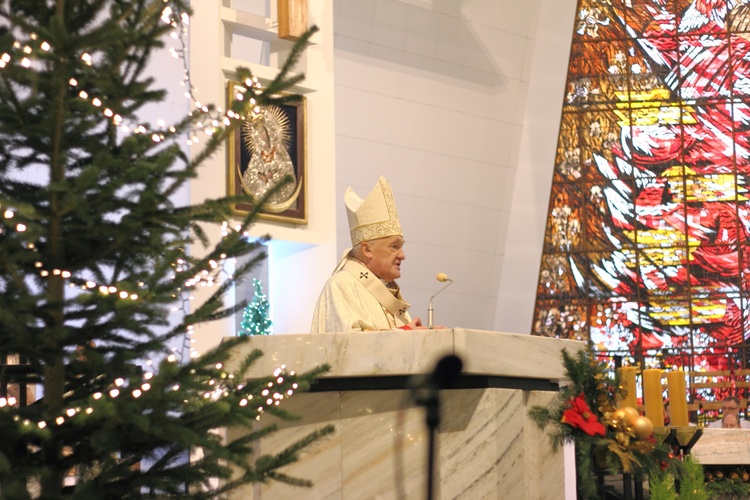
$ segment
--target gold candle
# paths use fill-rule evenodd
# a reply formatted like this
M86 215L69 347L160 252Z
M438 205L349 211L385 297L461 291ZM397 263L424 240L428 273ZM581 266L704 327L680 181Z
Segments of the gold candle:
M670 426L689 426L687 403L685 374L680 370L675 370L667 373L670 413Z
M630 407L638 410L636 388L636 368L632 366L625 366L627 367L618 368L618 373L620 376L620 384L623 390L624 395L619 404L620 407Z
M664 404L662 394L662 387L661 385L662 369L648 369L643 371L643 388L645 412L645 416L650 419L655 427L664 427Z

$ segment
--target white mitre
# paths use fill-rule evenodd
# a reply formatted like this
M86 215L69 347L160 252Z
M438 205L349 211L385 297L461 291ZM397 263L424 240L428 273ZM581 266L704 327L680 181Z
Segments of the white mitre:
M350 187L346 190L344 198L348 219L352 247L364 241L369 241L390 236L403 235L391 187L385 178L381 176L378 182L368 196L363 201Z

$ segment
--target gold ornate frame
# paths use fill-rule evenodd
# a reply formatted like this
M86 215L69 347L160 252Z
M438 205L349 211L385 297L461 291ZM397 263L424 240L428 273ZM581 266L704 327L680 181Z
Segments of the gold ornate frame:
M276 158L278 153L291 160L292 168L296 183L293 192L285 199L280 202L267 204L259 214L262 219L298 224L307 224L307 179L306 156L306 102L304 96L300 102L278 105L273 111L288 127L284 134L287 138L282 147L277 149L276 145L266 153L262 151L260 155L248 147L247 135L243 143L243 131L245 126L238 127L228 138L227 172L228 184L228 192L230 196L250 195L254 199L253 184L248 176L256 175L258 165L269 170L273 170L273 160L267 158ZM233 209L237 214L246 214L254 208L254 202L235 203ZM227 90L228 102L231 102L235 87L241 85L235 82L229 82Z

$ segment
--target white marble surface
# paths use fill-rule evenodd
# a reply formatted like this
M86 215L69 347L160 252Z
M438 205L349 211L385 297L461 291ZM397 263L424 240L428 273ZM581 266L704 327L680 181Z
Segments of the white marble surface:
M454 353L464 360L464 373L557 380L562 380L564 373L561 355L561 349L567 349L572 353L584 347L582 342L518 334L462 329L452 329L454 342Z
M249 376L265 376L281 365L300 372L328 363L332 370L325 376L334 377L349 376L353 377L419 374L431 371L439 359L447 354L455 354L462 359L464 366L463 373L554 380L561 380L564 372L561 360L561 349L567 349L572 352L584 347L582 342L506 333L455 328L455 329L345 333L256 336L240 348L227 366L230 370L253 349L260 349L265 355L254 364Z
M284 401L284 409L303 417L300 421L282 422L278 431L263 439L256 448L259 454L278 453L285 447L325 424L333 424L336 430L303 451L298 460L283 469L285 474L311 480L315 485L308 490L273 482L249 487L232 495L236 499L423 499L425 495L428 436L423 408L416 405L406 389L388 389L302 393ZM436 499L559 499L564 490L563 453L552 453L549 438L527 417L530 406L548 404L557 393L504 388L447 389L440 392L442 421L437 443ZM432 371L438 358L453 353L464 359L465 374L557 380L563 377L560 349L575 351L583 347L583 343L520 335L462 329L445 330L343 334L289 335L255 337L238 349L228 369L256 347L265 353L253 367L250 376L265 376L283 364L290 370L304 371L328 362L332 369L327 376L352 378L418 374ZM268 415L259 422L262 427L276 421ZM228 438L237 437L235 429L227 429Z
M423 409L410 402L406 390L300 394L289 400L288 410L305 417L300 421L281 423L279 431L262 440L258 449L259 454L274 453L327 423L335 424L336 432L314 443L300 455L299 460L282 469L285 474L313 481L311 489L290 486L273 481L234 492L230 498L238 500L293 499L424 499L426 488L426 462L428 439ZM511 389L443 390L442 424L438 434L435 498L450 499L513 499L558 500L563 489L563 465L561 452L552 454L548 439L526 415L530 405L547 404L555 393L533 391L529 393ZM272 417L261 421L262 426L277 422ZM544 471L544 482L539 481L540 471ZM239 437L230 430L229 437Z
M691 450L691 454L702 464L707 465L750 465L750 429L739 429L703 428L703 433Z

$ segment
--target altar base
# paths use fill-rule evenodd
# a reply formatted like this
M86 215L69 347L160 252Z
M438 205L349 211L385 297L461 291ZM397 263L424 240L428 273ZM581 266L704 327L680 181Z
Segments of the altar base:
M428 436L424 409L414 403L411 390L404 389L406 380L447 353L456 354L464 360L465 372L457 388L440 391L442 420L438 433L435 498L557 499L561 499L565 488L562 452L552 453L549 437L527 416L529 407L551 404L556 395L557 383L562 376L560 349L578 350L581 343L518 335L455 329L421 333L374 332L370 334L347 334L337 339L322 335L262 337L244 349L261 348L266 354L260 361L294 359L295 366L285 363L292 370L308 369L319 362L320 352L314 345L338 345L329 358L347 357L340 349L361 351L362 343L371 342L381 348L369 350L369 359L343 361L349 372L363 372L354 366L376 366L380 376L348 376L336 369L309 393L296 394L284 403L285 409L304 418L291 422L264 418L260 424L278 423L279 430L261 441L255 450L258 455L275 453L326 424L333 424L336 431L301 451L298 461L284 468L284 474L313 481L313 488L294 487L272 481L233 492L234 499L351 499L384 498L424 499L426 493ZM480 356L472 356L472 347L453 349L454 345L479 347ZM408 367L413 356L422 363L418 370ZM397 347L403 356L388 357L388 351ZM237 429L227 429L228 438L238 437ZM294 349L302 345L309 356ZM271 365L260 368L259 374L271 369ZM526 348L533 351L519 358ZM544 367L536 365L545 358ZM541 359L539 349L547 353Z

